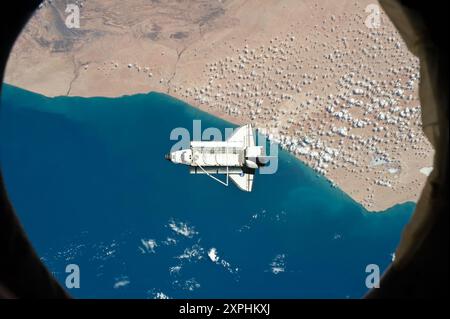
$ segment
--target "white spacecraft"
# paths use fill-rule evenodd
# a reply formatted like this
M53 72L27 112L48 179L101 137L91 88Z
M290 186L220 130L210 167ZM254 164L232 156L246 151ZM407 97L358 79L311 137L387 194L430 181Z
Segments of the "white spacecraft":
M205 174L222 184L228 186L229 177L234 182L239 189L248 192L252 191L254 176L256 169L267 164L269 160L270 156L263 155L263 147L255 145L252 126L249 124L238 128L226 141L190 141L190 148L172 152L166 155L166 159L174 163L189 165L191 174ZM226 175L226 180L223 181L213 175L221 174Z

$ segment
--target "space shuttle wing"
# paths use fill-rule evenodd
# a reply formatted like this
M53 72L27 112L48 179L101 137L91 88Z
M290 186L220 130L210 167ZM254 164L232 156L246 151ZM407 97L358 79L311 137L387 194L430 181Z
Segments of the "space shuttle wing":
M235 183L238 188L244 191L251 192L252 190L254 174L230 174L229 176L234 183Z
M247 124L235 130L235 132L228 138L227 142L241 143L243 147L248 147L255 146L255 144L253 134L253 130L250 124Z

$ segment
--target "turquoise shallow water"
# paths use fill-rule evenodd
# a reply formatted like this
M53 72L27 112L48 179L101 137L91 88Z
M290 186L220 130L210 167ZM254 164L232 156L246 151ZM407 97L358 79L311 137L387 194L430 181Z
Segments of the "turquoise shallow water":
M193 119L202 119L202 128L215 127L223 129L230 124L165 95L153 93L115 98L46 97L5 85L1 102L0 121L0 158L6 185L13 204L38 253L60 282L64 284L66 264L74 263L80 266L80 288L69 290L75 297L150 298L165 295L174 298L230 297L343 298L359 298L365 293L366 264L378 264L382 270L388 266L403 229L415 207L414 202L398 205L381 214L367 213L361 206L286 152L280 151L279 169L275 175L256 175L253 193L243 193L233 186L225 187L204 176L189 175L187 168L164 161L164 156L175 142L168 138L173 127L192 128ZM215 263L206 255L211 248L215 248L220 259Z

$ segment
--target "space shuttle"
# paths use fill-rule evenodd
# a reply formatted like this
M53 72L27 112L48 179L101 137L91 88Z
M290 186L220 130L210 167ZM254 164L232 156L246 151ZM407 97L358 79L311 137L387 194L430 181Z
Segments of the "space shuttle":
M227 186L230 178L240 190L247 192L251 192L253 187L254 176L257 169L269 163L270 157L263 154L263 146L256 146L254 140L253 129L249 123L235 130L233 134L225 141L191 141L189 149L178 150L166 155L165 158L174 163L188 165L190 174L205 174L223 185ZM225 175L225 181L215 176L216 175Z

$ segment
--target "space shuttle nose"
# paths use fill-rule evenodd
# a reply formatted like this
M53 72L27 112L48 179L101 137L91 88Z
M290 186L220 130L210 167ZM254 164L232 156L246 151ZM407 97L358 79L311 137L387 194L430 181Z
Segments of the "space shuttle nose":
M165 154L165 159L169 161L171 160L171 158L170 154Z

